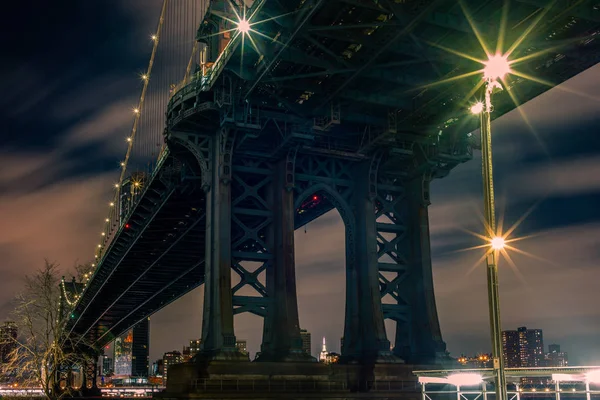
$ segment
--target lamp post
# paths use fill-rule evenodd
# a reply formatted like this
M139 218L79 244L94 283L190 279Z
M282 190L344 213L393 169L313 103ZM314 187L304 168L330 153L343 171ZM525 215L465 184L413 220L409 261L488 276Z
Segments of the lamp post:
M492 344L493 370L495 381L496 400L507 400L506 391L506 383L504 371L504 361L502 352L501 321L500 315L497 259L498 253L505 245L504 237L496 236L496 226L492 158L491 125L490 114L492 110L491 96L495 88L503 90L498 80L510 71L510 66L506 57L498 54L490 57L485 64L484 73L484 101L477 103L471 107L471 112L480 116L480 122L482 157L482 168L484 199L484 212L486 227L486 235L489 239L491 248L486 257L489 310L490 325Z

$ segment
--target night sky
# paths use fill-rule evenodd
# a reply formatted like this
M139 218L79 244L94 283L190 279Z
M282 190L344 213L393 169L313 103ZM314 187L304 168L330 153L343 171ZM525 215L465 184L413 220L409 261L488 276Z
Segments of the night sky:
M41 267L45 258L60 263L66 272L76 261L87 262L93 255L114 182L118 177L118 162L123 156L132 120L131 107L135 105L140 89L139 72L145 69L151 48L149 35L154 29L162 0L36 2L35 8L29 3L8 2L3 7L6 18L0 38L3 55L0 65L0 110L2 125L0 139L0 319L9 315L10 300L20 288L23 275ZM493 123L496 189L499 215L504 215L504 226L509 226L534 207L514 235L532 237L514 244L534 257L511 253L518 270L514 270L505 262L500 263L501 299L503 329L515 329L519 326L544 329L544 344L558 343L569 353L571 364L600 364L600 293L598 286L600 275L600 64L521 107L531 123L531 129L516 110ZM452 355L490 351L485 272L481 264L470 272L481 251L455 252L481 243L463 230L480 231L481 195L481 169L479 152L473 160L455 169L447 178L433 182L430 214L436 299L444 338ZM332 350L338 352L344 317L344 250L343 223L335 210L296 233L296 259L301 327L313 333L313 353L317 353L321 336L326 336ZM151 317L151 360L161 357L163 352L181 348L187 341L201 336L202 289L196 290ZM258 316L236 316L236 336L247 340L252 353L258 350L263 324Z

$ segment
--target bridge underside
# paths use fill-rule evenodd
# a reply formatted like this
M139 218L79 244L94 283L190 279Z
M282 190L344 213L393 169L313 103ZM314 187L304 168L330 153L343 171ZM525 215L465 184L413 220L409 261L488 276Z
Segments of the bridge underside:
M215 1L198 34L212 67L205 74L201 69L178 87L168 105L165 137L168 147L135 207L124 220L109 248L104 249L99 266L73 312L70 326L75 334L86 335L101 346L137 322L204 282L203 355L218 359L238 359L232 315L247 311L265 318L260 359L267 361L311 360L301 352L295 281L293 230L336 207L344 221L346 236L346 300L343 360L367 362L438 362L445 352L436 311L431 272L428 213L430 180L446 176L455 166L470 159L475 142L469 134L478 120L467 115L466 107L481 79L480 64L449 54L444 47L483 58L477 38L456 1L293 0L284 2L256 0L247 14L262 22L254 28L275 40L257 34L225 36L216 32L233 27L221 17L236 18L224 1ZM600 18L589 0L568 6L560 0L548 11L536 0L514 1L507 13L506 43L511 43L540 15L544 17L513 55L520 58L550 48L546 53L517 66L519 70L557 84L596 63L600 58L597 38ZM461 2L493 49L503 12L503 0ZM525 102L548 88L514 75L506 84L506 91L494 98L495 117L515 108L510 92ZM383 325L385 317L397 323L393 353ZM254 296L240 295L242 287L253 288ZM465 79L441 81L466 73ZM240 281L232 286L232 270Z

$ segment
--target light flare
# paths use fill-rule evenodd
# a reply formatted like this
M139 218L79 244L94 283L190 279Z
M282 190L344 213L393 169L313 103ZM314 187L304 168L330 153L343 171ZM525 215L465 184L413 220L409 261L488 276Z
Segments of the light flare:
M503 55L499 53L494 54L496 55L489 56L488 60L484 62L485 66L483 71L484 73L484 78L492 80L501 79L506 75L511 72L510 63L507 55Z
M476 115L481 113L483 111L484 107L483 103L480 101L471 106L470 111L471 113Z
M241 33L246 34L250 31L250 24L247 20L243 19L237 23L237 28Z
M500 236L495 236L497 237L493 237L490 241L490 245L493 250L499 251L504 249L506 244L505 241L504 237Z

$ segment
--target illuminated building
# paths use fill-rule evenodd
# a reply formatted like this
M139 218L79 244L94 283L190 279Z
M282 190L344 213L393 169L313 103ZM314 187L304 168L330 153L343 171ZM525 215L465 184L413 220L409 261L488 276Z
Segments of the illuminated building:
M327 354L324 361L322 361L326 364L338 363L340 355L339 354L334 352L329 352L331 353L327 353Z
M564 367L568 366L568 356L566 352L560 352L560 345L555 344L551 344L549 347L549 351L546 355L545 360L546 358L546 366L551 367Z
M302 342L302 351L307 354L311 355L311 333L309 332L305 329L301 329L300 334Z
M113 371L113 359L107 356L103 356L102 359L102 372L101 370L102 375L108 375L112 373Z
M18 329L16 323L11 321L6 321L0 328L0 363L8 363L10 360L11 354L16 348L16 341L18 334Z
M166 384L168 376L168 370L170 366L184 362L181 353L178 351L171 351L173 352L168 352L163 355L163 383Z
M528 329L523 327L518 329L524 331L527 339L527 367L544 367L544 360L545 356L544 351L544 337L541 329Z
M520 327L516 330L502 331L503 352L506 362L506 367L510 368L517 367L540 367L544 365L545 361L542 330L538 329L528 329L525 327Z
M247 346L247 341L245 340L239 340L237 341L236 342L236 349L241 353L245 355L248 355Z
M114 348L114 374L119 376L123 375L130 376L131 374L131 360L132 354L133 332L134 331L130 330L123 335L115 339Z
M201 348L201 340L199 339L195 339L197 340L190 340L190 354L192 357L200 352Z
M327 360L328 352L326 346L326 340L324 336L323 338L322 349L319 355L319 362L326 362Z
M147 377L149 368L149 319L144 319L139 323L123 335L116 339L114 345L114 374L120 376L126 376Z
M467 368L490 368L492 365L492 358L491 354L481 354L471 357L469 357L462 355L457 359L458 363Z
M190 347L186 346L184 346L181 355L182 353L182 362L186 362L190 361L192 357L191 354Z
M502 333L503 355L505 360L505 364L507 368L511 368L520 367L520 353L519 336L517 331L503 331Z

